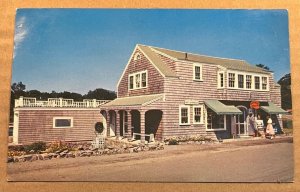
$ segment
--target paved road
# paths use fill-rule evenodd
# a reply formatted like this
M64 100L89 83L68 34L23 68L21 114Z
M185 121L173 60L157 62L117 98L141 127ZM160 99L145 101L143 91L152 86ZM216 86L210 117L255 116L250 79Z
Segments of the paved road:
M124 154L108 156L92 157L86 157L71 159L57 159L53 160L8 164L8 179L12 181L137 181L160 182L289 182L293 181L293 146L292 139L281 139L279 138L274 141L252 141L207 145L190 145L168 146L163 151L145 152L137 154Z

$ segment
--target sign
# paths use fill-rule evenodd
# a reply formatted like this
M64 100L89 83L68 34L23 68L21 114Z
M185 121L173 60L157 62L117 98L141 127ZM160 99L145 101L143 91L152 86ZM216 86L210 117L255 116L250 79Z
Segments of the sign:
M198 105L199 103L199 101L195 100L185 100L184 103L186 105Z
M260 105L259 101L251 101L250 106L250 108L257 109L261 108L260 107Z

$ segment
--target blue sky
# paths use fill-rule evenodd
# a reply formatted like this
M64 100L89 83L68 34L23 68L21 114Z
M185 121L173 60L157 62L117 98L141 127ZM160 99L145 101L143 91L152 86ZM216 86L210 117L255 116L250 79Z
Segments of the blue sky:
M15 43L12 82L22 81L26 86L27 90L35 89L49 92L53 90L58 92L63 91L77 92L83 94L90 90L101 88L116 90L116 85L123 70L136 44L142 44L189 52L219 57L242 59L252 64L266 64L274 73L275 79L279 80L283 75L290 72L288 26L288 13L284 10L175 10L153 9L18 9L16 18Z

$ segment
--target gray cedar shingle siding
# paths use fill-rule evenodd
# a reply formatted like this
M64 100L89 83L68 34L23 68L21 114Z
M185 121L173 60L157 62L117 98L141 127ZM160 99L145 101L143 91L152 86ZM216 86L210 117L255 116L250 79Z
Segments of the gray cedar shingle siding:
M159 109L163 112L162 121L159 129L156 134L156 138L163 138L169 136L180 135L201 134L216 137L223 132L208 132L205 128L205 124L193 124L193 119L192 106L190 106L190 125L179 125L179 106L184 104L184 101L190 99L201 101L212 99L238 101L249 101L253 100L266 101L271 101L280 107L281 96L280 98L280 87L275 85L272 73L263 69L253 66L242 60L216 58L212 57L193 54L188 54L188 60L185 60L185 53L142 45L137 45L143 49L147 57L156 58L153 61L160 59L159 66L163 66L162 61L167 67L152 67L157 63L150 63L146 57L142 56L142 62L134 65L132 60L124 74L118 89L119 97L163 93L165 100L155 102L147 106L146 110L155 109ZM219 66L231 69L248 72L253 72L269 76L269 91L242 90L230 89L227 88L227 73L224 77L225 83L225 89L217 89L217 78ZM128 91L128 74L148 69L148 88L144 90ZM193 63L200 62L202 65L203 81L193 81ZM170 78L167 74L164 79L160 73L169 74L170 69L176 74L176 78L173 74ZM171 58L176 58L175 60Z
M134 61L134 58L132 58L120 82L118 89L118 97L123 97L132 96L143 95L154 94L163 93L163 87L164 79L163 77L148 60L139 49L136 53L140 53L141 57L140 61ZM128 76L133 73L142 71L147 69L148 73L148 83L147 88L138 89L136 90L129 90L128 87Z
M95 136L94 131L94 126L96 122L103 121L98 109L92 110L42 110L38 108L36 109L29 109L31 110L21 109L19 111L19 139L18 143L22 144L26 144L35 142L40 141L48 142L61 141L74 141L93 140ZM73 117L73 128L53 128L53 117Z

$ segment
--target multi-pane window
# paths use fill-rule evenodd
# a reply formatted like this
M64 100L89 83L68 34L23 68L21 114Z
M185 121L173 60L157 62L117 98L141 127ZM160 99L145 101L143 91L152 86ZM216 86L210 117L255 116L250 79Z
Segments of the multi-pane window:
M207 116L207 130L225 130L226 128L226 123L225 125L226 117L225 115L218 115L212 111L213 110L208 109Z
M73 118L71 117L54 117L53 120L53 128L69 128L73 127Z
M147 85L146 76L146 72L145 72L143 73L142 74L142 87L146 87Z
M136 89L143 88L147 87L147 71L143 71L141 72L140 72L132 74L129 75L129 89Z
M134 85L134 76L129 76L129 89L133 89Z
M202 123L202 119L201 121L202 115L202 107L196 106L194 108L194 123Z
M252 89L252 76L250 75L246 75L246 88L248 89Z
M219 83L219 87L222 88L224 87L224 73L222 72L220 73L219 73L218 77Z
M235 74L233 73L228 73L228 83L229 87L235 87Z
M255 82L255 89L260 89L260 77L259 76L255 76L254 78Z
M267 90L267 77L262 77L262 88L263 90Z
M244 88L244 75L240 75L239 73L238 78L238 88Z
M187 106L181 106L180 109L180 124L184 125L185 124L189 124L189 107Z
M139 73L135 75L135 83L136 87L135 85L136 88L140 88L140 81L141 83L140 78L140 74Z
M202 80L202 65L200 64L194 64L194 73L193 77L194 75L194 80L200 80L198 81Z

